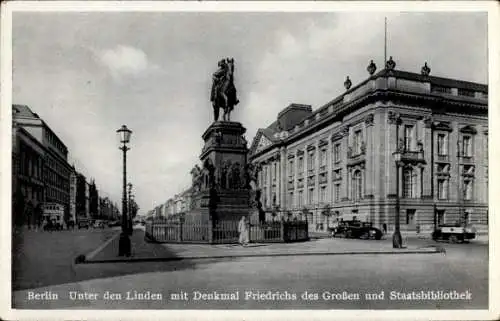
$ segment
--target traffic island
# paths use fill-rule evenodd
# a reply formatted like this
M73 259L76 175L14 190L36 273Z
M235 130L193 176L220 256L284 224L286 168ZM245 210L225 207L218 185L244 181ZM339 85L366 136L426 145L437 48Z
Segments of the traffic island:
M132 255L128 257L118 257L117 252L118 240L115 239L99 251L85 257L84 264L98 263L137 262L149 262L209 259L218 259L260 257L295 256L342 255L385 255L412 254L442 254L444 249L433 246L418 247L410 245L402 249L393 249L391 243L378 241L368 242L351 239L318 239L313 241L301 243L290 243L250 244L246 246L231 244L210 245L206 244L167 244L149 243L144 240L144 231L138 229L131 238L132 246Z

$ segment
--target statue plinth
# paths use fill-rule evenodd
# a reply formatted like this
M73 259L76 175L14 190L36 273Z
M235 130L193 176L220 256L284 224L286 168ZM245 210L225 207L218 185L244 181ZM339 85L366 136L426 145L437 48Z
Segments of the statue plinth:
M247 168L247 157L248 149L244 134L246 130L240 122L218 121L211 124L202 136L205 143L200 156L204 174L193 195L194 209L202 218L208 215L211 220L238 220L244 215L249 216L251 204Z

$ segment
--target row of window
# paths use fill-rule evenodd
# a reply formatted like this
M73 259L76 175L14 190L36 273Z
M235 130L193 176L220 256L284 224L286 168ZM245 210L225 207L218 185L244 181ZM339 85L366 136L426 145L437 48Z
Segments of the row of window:
M55 147L64 154L66 154L66 149L59 139L53 134L48 130L45 130L45 137L48 142Z
M44 177L45 175L45 182L49 183L51 185L56 186L60 188L65 190L69 190L69 181L58 173L51 171L46 171Z
M61 202L67 202L69 201L69 197L68 194L60 190L52 188L47 188L46 193L46 197L49 199L55 200Z
M466 180L462 180L461 186L462 194L461 196L463 200L472 200L473 198L473 180L468 179ZM438 187L438 199L443 200L445 200L449 198L449 179L443 179L438 179L437 183Z
M416 225L417 223L417 219L416 210L414 209L406 209L405 218L405 220L402 220L401 224L412 225ZM438 210L436 214L436 221L437 225L441 225L447 223L457 223L455 222L445 222L445 211L443 210ZM464 223L468 224L472 223L470 212L466 211L461 214L461 218L458 220ZM481 219L476 218L476 222L477 221L481 222ZM487 214L485 217L487 221Z
M43 162L41 158L31 153L23 148L21 148L20 153L20 167L19 169L21 174L35 178L40 179L42 178L42 174Z
M459 155L463 157L474 157L473 139L473 135L462 135L461 140L458 145ZM449 146L448 138L448 134L444 133L439 133L437 136L437 154L440 156L445 156L449 155L448 144ZM485 152L486 158L488 154L488 144L486 138L486 143L484 144Z
M473 157L472 136L468 135L464 135L462 138L461 151L460 155L464 157ZM438 134L437 139L437 151L439 156L443 156L448 155L448 135L444 134ZM315 152L313 151L308 154L308 171L315 171ZM334 145L333 152L333 158L335 163L340 162L341 145L338 143ZM320 151L319 164L320 168L327 164L327 153L325 148ZM272 166L271 181L276 181L278 164L275 162ZM294 177L294 161L292 158L289 163L288 173L290 177ZM268 184L268 167L264 167L263 176L261 182L264 182L263 186ZM298 172L303 173L304 160L302 156L298 156ZM410 148L411 143L410 139L405 139L405 148ZM487 149L485 154L487 155Z
M307 190L307 199L304 199L304 190L298 190L296 196L293 190L288 193L287 205L301 207L305 205L312 205L318 203L323 203L327 202L327 186L322 186L319 188L318 199L316 199L315 188L312 187ZM402 186L402 198L413 198L418 197L417 188L420 187L420 196L423 183L418 181L417 171L414 169L406 169L403 171ZM362 199L363 195L363 185L362 172L358 170L353 173L351 182L350 199L354 201ZM438 199L445 200L449 198L449 178L444 179L438 179L437 183L438 187L437 189ZM473 180L469 179L463 179L461 188L463 200L473 200ZM332 198L335 203L341 202L340 196L341 182L333 184ZM263 188L263 204L267 204L267 194L268 188ZM274 188L272 191L272 205L276 204L276 193Z

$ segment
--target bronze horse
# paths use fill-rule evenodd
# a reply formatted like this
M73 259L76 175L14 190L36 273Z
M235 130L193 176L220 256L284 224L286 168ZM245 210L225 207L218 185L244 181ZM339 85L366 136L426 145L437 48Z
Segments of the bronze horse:
M219 61L219 69L213 75L213 83L211 95L211 100L214 111L214 121L218 121L219 115L219 109L222 108L224 112L223 115L223 121L230 121L230 113L239 102L237 98L236 89L234 85L234 59L227 58Z

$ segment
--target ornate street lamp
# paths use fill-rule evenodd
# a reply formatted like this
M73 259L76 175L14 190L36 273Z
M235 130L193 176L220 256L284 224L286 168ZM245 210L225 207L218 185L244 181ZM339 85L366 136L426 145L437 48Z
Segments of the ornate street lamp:
M395 227L393 237L393 248L402 248L402 238L400 230L400 200L399 183L400 177L399 172L402 165L402 160L401 162L402 155L401 151L397 149L397 151L393 153L396 165L396 204Z
M127 227L129 235L132 235L133 231L132 218L132 187L133 187L132 183L128 183L127 185L128 189L128 201L127 205L128 213L128 218Z
M126 146L130 141L132 131L127 128L126 125L122 125L122 127L117 130L119 141L121 145L119 148L123 151L123 177L122 210L122 231L120 235L119 244L119 256L127 256L127 257L131 255L131 244L128 231L127 209L126 172L126 153L130 148Z

